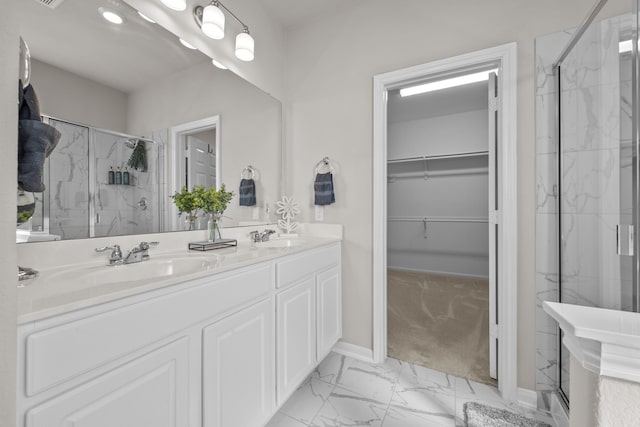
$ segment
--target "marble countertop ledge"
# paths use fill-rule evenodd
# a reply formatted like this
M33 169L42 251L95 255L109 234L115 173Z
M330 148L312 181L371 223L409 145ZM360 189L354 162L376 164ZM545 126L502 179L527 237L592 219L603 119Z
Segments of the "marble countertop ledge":
M238 246L210 251L191 251L187 249L188 241L204 240L197 233L169 233L177 241L165 246L165 251L150 249L151 260L127 265L107 266L108 253L97 254L74 264L53 265L49 262L37 265L28 265L38 269L40 273L38 278L23 282L25 286L18 289L18 323L22 324L101 304L217 274L342 241L342 227L329 225L329 229L313 226L306 227L305 233L300 236L301 245L286 247L263 247L244 238L244 230L223 232L224 238L238 238ZM151 262L158 266L169 264L176 259L187 260L187 266L194 265L176 274L168 275L156 273L155 277L145 277L145 270ZM96 239L71 242L51 242L48 246L50 250L72 245L96 247ZM111 281L108 276L118 269L117 276L130 276L133 280ZM44 248L39 243L31 248L35 253L24 258L32 258ZM161 245L167 241L167 235L160 236ZM137 241L145 240L144 236L136 236ZM112 238L113 244L124 238Z
M630 312L544 301L543 309L558 322L564 333L563 343L584 368L596 374L640 383L640 313Z

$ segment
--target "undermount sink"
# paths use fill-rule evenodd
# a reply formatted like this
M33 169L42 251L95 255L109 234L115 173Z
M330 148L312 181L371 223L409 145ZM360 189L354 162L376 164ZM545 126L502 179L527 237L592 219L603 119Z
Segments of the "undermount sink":
M257 247L274 248L280 248L295 247L303 245L305 241L301 239L273 239L268 241L255 243Z
M99 285L164 278L189 274L208 269L216 265L215 258L200 256L188 256L175 258L159 258L132 264L113 266L103 266L68 270L50 275L50 280L66 282L72 280L84 287Z

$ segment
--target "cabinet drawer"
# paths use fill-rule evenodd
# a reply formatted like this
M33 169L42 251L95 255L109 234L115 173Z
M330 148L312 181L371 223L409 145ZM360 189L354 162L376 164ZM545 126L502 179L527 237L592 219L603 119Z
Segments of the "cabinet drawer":
M194 286L142 302L97 314L85 318L32 333L26 339L25 391L28 397L33 395L111 362L161 339L171 336L194 324L217 316L248 303L267 294L271 287L271 265L262 266L192 282Z
M340 263L340 245L335 245L293 256L283 261L276 263L276 284L277 288L283 288L291 285L310 275Z

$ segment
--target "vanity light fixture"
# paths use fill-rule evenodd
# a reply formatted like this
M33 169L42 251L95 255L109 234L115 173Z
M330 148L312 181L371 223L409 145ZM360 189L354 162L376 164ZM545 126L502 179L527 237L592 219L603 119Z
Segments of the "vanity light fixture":
M485 81L489 79L490 73L498 73L497 69L490 70L461 76L419 85L401 89L400 92L400 96L403 97L426 93L459 86Z
M191 44L183 39L181 38L179 38L180 43L187 48L192 50L196 50L196 47Z
M114 11L110 9L102 7L101 6L98 10L102 17L109 22L115 24L121 24L124 22L124 18L121 15Z
M151 23L155 24L156 22L147 16L142 13L143 12L138 11L139 16L143 18L145 20Z
M252 36L250 35L248 26L243 22L230 10L218 0L214 0L206 6L196 6L193 10L193 15L196 22L204 34L213 39L220 39L224 38L225 24L225 15L222 8L235 19L242 27L242 31L236 37L235 54L237 58L243 61L252 61L254 58L255 42Z
M218 68L222 70L227 70L227 67L225 66L221 63L215 59L212 59L212 64Z
M169 8L178 11L183 11L187 8L186 0L161 0L162 3Z

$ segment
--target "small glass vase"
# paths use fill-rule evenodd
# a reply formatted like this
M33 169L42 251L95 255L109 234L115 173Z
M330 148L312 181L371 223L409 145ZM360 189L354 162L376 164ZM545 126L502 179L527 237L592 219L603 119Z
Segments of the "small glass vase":
M198 219L197 215L187 215L185 219L185 229L188 231L193 231L198 229L197 219Z
M208 230L207 236L209 242L213 242L217 241L221 239L221 235L219 226L218 221L220 218L219 216L211 215L210 216L207 223L207 232Z

